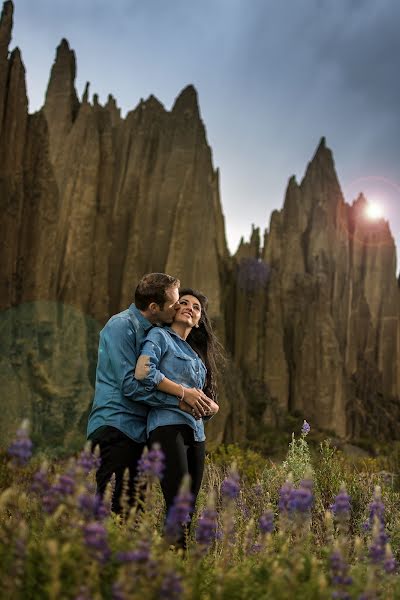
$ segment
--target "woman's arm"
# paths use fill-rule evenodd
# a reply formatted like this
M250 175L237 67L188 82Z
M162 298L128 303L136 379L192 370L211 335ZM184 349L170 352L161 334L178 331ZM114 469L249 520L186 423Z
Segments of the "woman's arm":
M210 409L212 401L200 390L196 388L187 388L169 379L158 369L162 358L168 349L166 340L163 333L153 328L149 333L143 345L140 356L137 361L135 372L135 379L144 384L145 389L151 391L155 386L160 391L178 398L179 401L183 400L195 411L194 415L205 416Z

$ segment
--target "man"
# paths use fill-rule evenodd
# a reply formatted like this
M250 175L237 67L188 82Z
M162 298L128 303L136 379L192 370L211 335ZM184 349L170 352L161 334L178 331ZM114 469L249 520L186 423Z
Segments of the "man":
M99 347L94 399L88 422L87 435L93 446L99 445L101 464L96 474L97 492L102 495L113 474L115 474L115 486L112 501L112 510L117 513L121 513L120 499L123 487L124 470L129 469L128 490L128 501L132 506L137 463L145 447L148 406L140 401L140 391L151 391L148 387L144 388L133 376L142 341L153 325L172 324L179 302L179 280L169 275L161 273L152 273L144 276L140 281L135 292L135 304L131 304L128 309L110 318L100 333ZM199 403L199 390L185 390L185 400L193 402L200 414L204 414ZM161 382L162 378L154 383L155 387ZM180 403L177 397L176 406Z

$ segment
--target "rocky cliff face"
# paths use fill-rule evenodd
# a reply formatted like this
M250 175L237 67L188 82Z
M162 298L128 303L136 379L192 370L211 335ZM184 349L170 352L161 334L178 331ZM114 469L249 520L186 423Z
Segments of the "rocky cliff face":
M342 436L361 437L370 435L377 431L395 436L399 415L399 290L396 279L396 256L394 242L387 223L383 219L373 222L365 216L365 199L361 196L350 206L345 203L338 182L331 153L323 138L299 186L293 177L289 182L283 209L272 214L269 230L265 232L263 248L257 231L253 231L250 243L241 245L236 256L238 267L236 330L234 345L234 357L251 379L264 385L267 402L264 414L265 420L276 419L280 411L297 411L325 430L331 430ZM242 324L246 314L250 314L252 323L245 333L250 336L250 342L244 351ZM247 287L240 284L240 273L248 280Z
M184 89L169 112L152 95L123 118L112 95L103 107L95 96L89 101L89 83L80 101L75 90L76 57L65 39L57 49L43 108L35 115L28 115L24 68L18 48L9 53L14 5L5 1L0 24L0 284L0 384L7 394L1 399L0 431L12 431L23 416L31 417L35 436L54 445L81 444L91 398L98 331L109 316L130 304L137 280L147 271L165 271L177 275L183 283L204 290L209 297L212 314L235 364L223 379L220 416L209 424L209 438L214 441L244 439L254 397L266 422L277 422L282 413L298 410L316 425L343 435L361 436L378 418L382 432L392 432L390 423L398 419L399 376L399 295L395 274L395 250L387 223L367 224L362 216L365 200L361 197L350 207L344 203L330 152L322 142L300 186L291 178L282 212L274 211L263 244L258 230L254 229L249 243L242 243L235 258L228 255L219 192L219 174L214 169L194 87Z

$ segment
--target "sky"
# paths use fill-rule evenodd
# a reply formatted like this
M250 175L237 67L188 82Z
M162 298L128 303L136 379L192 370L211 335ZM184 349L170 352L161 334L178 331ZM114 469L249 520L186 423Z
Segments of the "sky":
M77 92L81 98L86 81L91 81L90 93L98 93L102 104L112 92L124 115L152 93L170 110L181 89L192 83L197 89L201 114L213 154L213 164L220 169L221 198L229 249L234 253L241 237L249 238L252 223L263 230L269 227L271 211L282 208L287 182L293 174L300 182L322 136L333 152L337 173L346 201L351 203L362 190L369 201L380 203L399 249L400 240L400 0L108 0L15 0L12 48L19 45L26 68L30 113L42 106L56 47L64 36L77 56Z

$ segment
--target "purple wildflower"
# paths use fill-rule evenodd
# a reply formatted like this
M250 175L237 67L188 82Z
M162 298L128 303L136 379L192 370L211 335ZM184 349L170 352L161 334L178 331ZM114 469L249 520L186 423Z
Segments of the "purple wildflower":
M376 486L374 492L373 498L369 506L369 516L368 520L364 525L364 530L372 530L374 523L376 517L381 524L384 525L384 517L385 507L381 497L381 490L379 486Z
M8 449L8 454L11 456L13 464L21 466L25 466L28 462L32 455L32 451L33 445L28 432L29 426L28 421L25 420L21 425L21 427L17 430L15 438L11 444Z
M384 563L383 564L385 572L389 574L394 573L397 565L391 549L390 544L386 544L385 553Z
M385 531L384 524L378 520L376 516L372 532L371 542L369 548L369 556L372 563L377 564L383 561L385 556L385 551L386 545L388 541L388 537Z
M311 428L309 424L306 420L304 420L303 425L301 431L302 435L305 436L309 433Z
M90 447L88 444L81 452L78 457L77 462L77 466L82 469L85 474L89 473L93 470L97 470L100 466L101 462L100 458L96 452L92 452Z
M219 533L217 527L217 511L212 508L205 508L198 520L196 531L196 539L197 543L205 547L207 547L212 544L214 540L215 540L219 537Z
M50 488L50 484L47 473L47 465L43 464L39 470L34 474L33 479L31 486L31 491L42 497L43 495L47 493Z
M54 486L56 490L60 493L60 495L64 497L73 495L75 491L76 487L76 483L73 477L67 474L61 474L58 479Z
M336 588L333 592L331 597L346 600L350 598L350 596L346 589L346 587L352 584L352 579L349 575L349 568L338 547L333 552L330 558L330 565L332 585Z
M93 494L89 491L85 491L77 497L77 504L80 510L84 517L88 520L94 519L100 521L107 517L108 512L104 504L101 496L97 494Z
M293 489L290 491L289 498L287 504L287 508L289 512L293 514L295 512L304 514L309 512L311 510L313 502L312 483L310 480L304 480L300 482L300 485L298 489L291 488Z
M146 475L158 479L162 478L165 467L165 456L163 452L158 445L154 445L150 451L148 451L145 449L142 456L138 462L138 471L139 475Z
M351 504L351 498L347 493L346 489L344 485L342 485L340 491L336 496L333 503L330 508L335 516L340 520L346 520L350 518Z
M189 524L191 519L191 515L193 508L193 495L190 491L181 490L175 498L173 504L170 509L167 516L165 529L167 537L171 539L178 539L182 534L182 527Z
M131 550L123 552L119 552L116 557L119 562L124 563L138 563L142 564L148 562L150 557L150 543L146 540L140 540L135 550Z
M282 486L279 492L279 499L278 506L280 511L283 512L287 512L288 510L288 505L292 490L293 490L293 485L291 481L287 480Z
M107 561L110 555L107 539L107 532L103 524L96 522L88 523L84 528L84 540L86 545L96 560L103 563Z
M259 526L262 533L265 534L272 533L274 530L274 515L272 510L268 510L260 517L259 522Z
M177 573L173 571L168 571L165 575L162 582L160 590L160 598L167 600L176 600L182 597L183 590L182 583L182 577Z
M239 496L240 490L240 479L238 473L233 470L228 477L224 479L221 485L221 492L222 496L231 500L235 499Z

